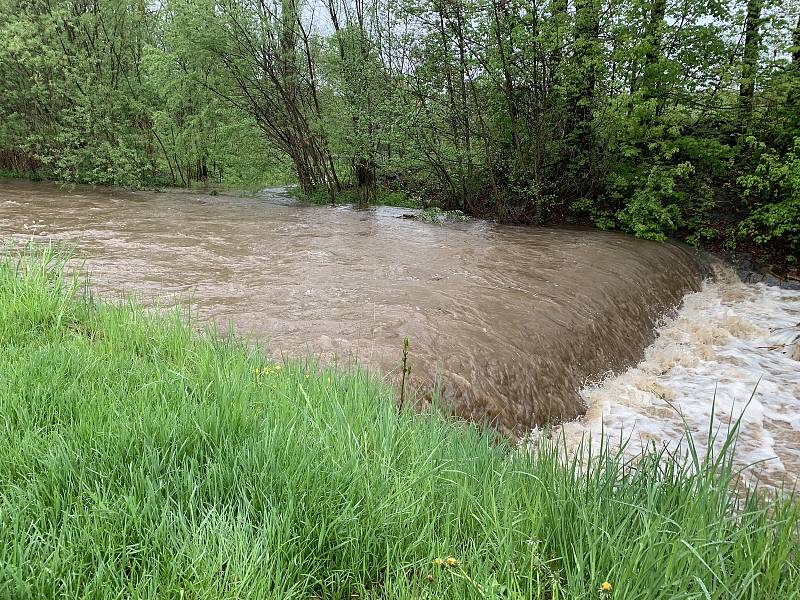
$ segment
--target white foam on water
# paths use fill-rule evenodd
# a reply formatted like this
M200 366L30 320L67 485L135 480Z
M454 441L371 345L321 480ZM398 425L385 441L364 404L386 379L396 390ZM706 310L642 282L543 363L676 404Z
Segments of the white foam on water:
M800 334L800 292L767 286L743 284L731 271L718 273L716 280L705 282L701 291L686 295L676 314L659 326L657 339L646 351L645 358L637 366L581 390L588 411L580 420L563 424L568 448L576 448L583 438L598 446L602 432L612 441L627 440L626 452L637 455L648 443L678 449L688 428L700 450L705 448L713 413L713 431L717 433L716 448L722 447L728 427L742 415L738 442L734 456L735 465L745 469L745 481L751 484L756 481L772 486L786 485L791 488L800 478Z

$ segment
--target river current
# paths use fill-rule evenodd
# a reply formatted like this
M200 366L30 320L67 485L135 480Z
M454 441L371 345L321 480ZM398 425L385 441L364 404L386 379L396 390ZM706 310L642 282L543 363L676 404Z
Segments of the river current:
M232 328L278 355L317 355L323 362L359 363L396 382L404 337L410 338L411 384L422 403L437 389L445 406L459 416L491 425L521 438L547 424L562 423L572 441L587 433L623 431L637 442L676 443L685 424L707 432L715 387L717 421L728 421L760 383L743 422L741 460L764 460L770 478L800 472L800 364L785 351L800 321L800 293L743 284L727 273L710 280L708 265L689 248L586 229L511 227L480 221L432 225L409 218L407 209L308 206L295 202L283 190L269 190L249 199L181 191L139 192L9 181L0 183L0 238L60 242L72 248L90 275L93 287L103 297L133 294L147 302L189 304L199 321Z

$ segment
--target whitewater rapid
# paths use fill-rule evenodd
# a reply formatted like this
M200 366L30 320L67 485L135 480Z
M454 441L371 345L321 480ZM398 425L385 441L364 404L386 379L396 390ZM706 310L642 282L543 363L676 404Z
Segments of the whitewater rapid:
M711 429L716 435L715 448L720 449L730 425L742 417L733 463L744 470L745 482L793 488L800 473L800 292L759 284L743 284L731 270L720 270L714 280L705 281L701 291L686 295L676 314L664 320L657 330L657 338L638 365L620 374L612 374L580 391L588 410L583 418L562 425L568 448L575 449L583 441L599 447L602 432L613 445L625 444L625 452L635 456L648 444L685 452L684 433L689 430L702 454Z

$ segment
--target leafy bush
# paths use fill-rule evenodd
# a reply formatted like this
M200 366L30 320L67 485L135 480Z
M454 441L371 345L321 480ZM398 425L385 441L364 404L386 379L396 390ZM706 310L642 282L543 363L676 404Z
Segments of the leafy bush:
M666 239L684 225L683 205L687 202L688 195L683 185L695 171L693 165L687 161L674 166L655 165L651 168L642 185L638 186L624 208L616 213L616 217L623 229L643 238L662 241Z
M744 196L752 207L750 214L739 226L739 232L742 237L751 239L758 244L777 243L785 244L796 252L800 246L800 138L795 138L793 147L782 156L773 149L767 148L765 144L752 139L748 142L760 153L758 162L753 172L739 177L737 181Z

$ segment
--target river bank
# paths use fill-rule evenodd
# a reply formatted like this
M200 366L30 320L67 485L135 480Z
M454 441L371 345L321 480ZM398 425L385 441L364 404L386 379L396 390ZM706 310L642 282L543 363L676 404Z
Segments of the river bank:
M733 472L726 453L694 465L663 454L644 460L634 470L605 448L591 462L561 463L553 447L545 444L529 456L471 426L441 417L435 410L423 415L396 409L391 390L364 372L319 367L313 360L274 361L232 338L195 334L181 317L150 314L131 304L96 304L79 293L83 285L62 275L62 262L36 253L0 262L0 405L6 418L0 424L0 499L5 525L0 531L0 592L11 597L109 597L120 592L140 597L423 598L596 598L601 584L609 581L615 598L699 597L793 598L800 587L797 551L798 506L787 500L733 491Z

